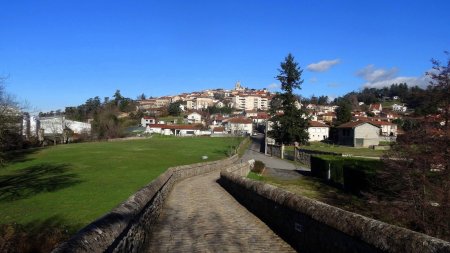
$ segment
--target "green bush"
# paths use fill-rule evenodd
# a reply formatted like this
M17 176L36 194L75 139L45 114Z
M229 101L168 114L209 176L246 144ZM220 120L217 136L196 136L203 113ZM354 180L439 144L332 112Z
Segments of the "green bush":
M367 191L375 178L376 169L381 166L381 162L378 160L355 158L348 158L337 156L325 155L311 156L311 174L313 176L327 180L331 183L337 185L349 191L356 193L360 193L362 191ZM328 177L328 171L330 171L330 175Z
M262 161L256 160L252 169L250 170L253 172L258 173L262 173L263 169L264 171L265 165Z
M376 170L382 166L381 161L377 160L354 160L354 161L346 163L343 168L344 189L358 194L363 191L368 191L374 185L376 177Z
M343 177L343 166L345 161L343 157L338 156L328 155L320 155L316 156L311 156L311 172L313 176L328 180L328 170L330 170L330 176L329 180L333 183L343 186L344 182Z

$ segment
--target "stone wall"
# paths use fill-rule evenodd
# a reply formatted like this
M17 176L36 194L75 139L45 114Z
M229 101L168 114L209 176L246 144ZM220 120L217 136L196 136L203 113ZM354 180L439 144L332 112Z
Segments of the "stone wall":
M318 155L333 155L342 156L342 154L340 153L330 152L322 151L306 150L308 149L295 148L295 161L301 163L309 168L311 168L311 156L315 154Z
M279 235L299 252L410 252L417 253L450 252L450 243L422 234L375 220L328 205L320 202L285 191L274 186L244 178L236 174L223 171L220 178L221 185L231 193L235 198L267 224Z
M269 155L277 157L282 159L282 146L279 145L267 144L267 155Z
M147 245L152 227L155 223L160 213L166 198L177 181L193 176L226 168L232 166L238 159L237 155L224 160L180 166L170 168L146 186L131 196L124 202L102 217L88 225L67 241L55 249L53 253L66 252L140 252L144 251Z

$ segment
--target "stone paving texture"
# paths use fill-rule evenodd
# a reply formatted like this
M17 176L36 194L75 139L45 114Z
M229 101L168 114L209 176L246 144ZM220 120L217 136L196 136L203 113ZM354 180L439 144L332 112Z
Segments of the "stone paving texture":
M232 196L217 183L219 172L210 173L186 179L176 184L169 196L162 213L155 227L150 241L149 252L295 252L289 245L275 234L269 227L236 201Z

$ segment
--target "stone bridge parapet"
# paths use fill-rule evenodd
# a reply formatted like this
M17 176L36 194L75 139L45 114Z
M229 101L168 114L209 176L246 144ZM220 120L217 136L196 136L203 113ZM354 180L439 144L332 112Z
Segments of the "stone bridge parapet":
M107 214L88 225L67 241L56 248L52 253L71 252L143 252L147 246L151 231L160 213L165 201L173 186L178 181L190 177L230 167L238 160L238 155L223 160L172 167L163 173L146 186L134 194Z
M450 252L450 243L439 239L353 213L298 195L289 192L274 186L242 177L242 176L222 170L219 183L243 205L267 224L280 236L295 249L300 252L400 252L427 253Z

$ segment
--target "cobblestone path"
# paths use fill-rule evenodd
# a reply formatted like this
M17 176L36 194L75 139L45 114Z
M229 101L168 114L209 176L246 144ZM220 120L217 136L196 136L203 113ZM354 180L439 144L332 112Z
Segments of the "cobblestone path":
M295 252L289 245L280 238L266 225L239 203L215 181L219 178L219 173L215 172L186 179L176 184L168 198L154 230L150 243L149 252L271 252Z

